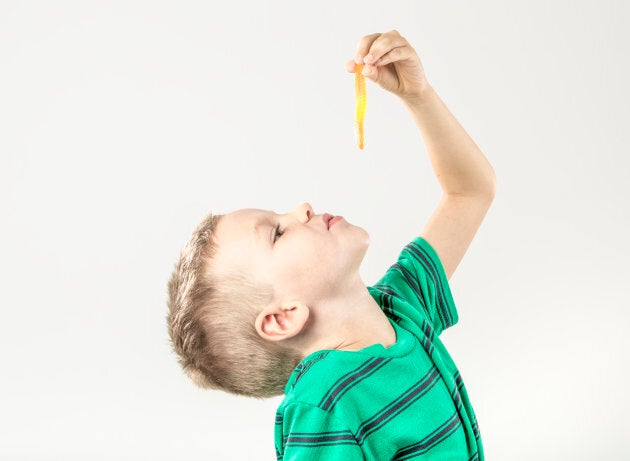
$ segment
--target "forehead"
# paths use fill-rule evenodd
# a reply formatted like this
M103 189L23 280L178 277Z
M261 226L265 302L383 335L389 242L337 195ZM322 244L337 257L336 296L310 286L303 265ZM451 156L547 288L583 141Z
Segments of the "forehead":
M251 272L252 268L262 262L267 256L267 252L264 246L264 233L258 234L255 227L268 222L272 212L258 209L242 209L223 215L219 221L214 233L214 239L217 247L217 251L214 258L215 268L221 271L231 268L237 268Z
M236 241L251 240L255 227L268 218L271 212L264 210L251 208L238 210L224 215L220 220L215 231L215 240L219 246L229 244Z

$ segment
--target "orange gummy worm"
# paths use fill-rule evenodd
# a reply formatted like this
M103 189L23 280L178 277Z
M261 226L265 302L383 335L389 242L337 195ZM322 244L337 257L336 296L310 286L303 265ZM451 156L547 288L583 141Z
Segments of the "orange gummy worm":
M355 121L355 139L359 149L364 149L364 120L365 116L367 99L366 92L366 80L362 73L364 66L363 64L359 65L355 65L355 98L356 102Z

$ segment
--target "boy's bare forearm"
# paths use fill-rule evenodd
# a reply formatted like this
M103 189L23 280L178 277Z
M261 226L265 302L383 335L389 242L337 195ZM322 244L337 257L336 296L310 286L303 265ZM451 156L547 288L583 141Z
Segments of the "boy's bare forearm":
M427 80L420 58L408 41L395 30L384 33L377 33L363 36L357 46L354 59L346 62L347 72L359 72L384 89L401 98L411 113L422 134L434 171L443 191L443 196L420 234L434 249L442 263L447 278L449 279L462 259L485 216L494 198L496 185L494 170L483 154L444 104Z
M428 84L421 98L403 99L405 105L411 113L420 130L436 176L445 194L461 196L475 196L494 197L496 182L494 170L484 155L456 119L432 87Z

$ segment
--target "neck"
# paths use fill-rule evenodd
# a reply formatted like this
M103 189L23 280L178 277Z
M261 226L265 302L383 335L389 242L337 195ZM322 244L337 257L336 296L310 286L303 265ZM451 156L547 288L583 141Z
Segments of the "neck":
M304 357L321 349L358 350L379 343L386 347L393 345L396 341L395 331L381 308L371 295L363 282L359 279L348 290L339 296L322 301L311 308L312 315L311 324L305 334L300 349Z

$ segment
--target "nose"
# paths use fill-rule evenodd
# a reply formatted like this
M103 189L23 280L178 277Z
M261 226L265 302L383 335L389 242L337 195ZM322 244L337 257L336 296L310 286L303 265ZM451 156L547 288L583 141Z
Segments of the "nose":
M304 223L309 221L314 214L313 210L311 206L307 201L297 207L293 212L293 213L300 221Z

